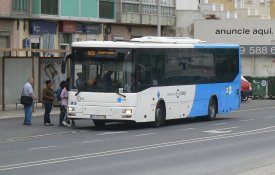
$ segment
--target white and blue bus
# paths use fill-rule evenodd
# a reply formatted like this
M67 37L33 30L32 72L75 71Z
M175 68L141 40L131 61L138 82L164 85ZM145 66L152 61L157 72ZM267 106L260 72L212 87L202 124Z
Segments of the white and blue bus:
M151 122L157 127L164 125L166 120L187 118L199 116L204 116L211 120L215 119L217 115L227 113L239 109L240 105L240 83L241 79L240 66L240 49L239 45L227 44L209 44L196 39L169 37L144 37L133 39L129 42L95 41L76 42L72 43L72 52L64 58L62 68L64 73L66 65L70 65L70 85L68 111L68 118L73 120L78 119L93 119L95 126L104 126L106 122L120 121L125 122Z

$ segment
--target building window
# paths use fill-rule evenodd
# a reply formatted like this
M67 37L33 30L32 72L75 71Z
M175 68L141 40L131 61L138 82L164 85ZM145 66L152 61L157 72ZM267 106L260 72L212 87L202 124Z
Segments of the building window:
M106 1L100 1L99 4L99 18L114 19L114 2Z
M41 0L41 14L56 15L58 15L58 0Z
M125 3L129 2L134 3L139 3L141 1L139 0L122 0L123 4L125 1Z
M139 13L139 4L127 3L123 3L122 6L122 12L126 12Z
M13 0L12 3L12 12L15 14L28 14L29 10L29 0Z
M153 15L157 14L157 6L153 5L143 5L142 8L142 13L145 14L155 14Z
M0 30L0 48L10 48L10 33L6 32L1 32ZM0 52L0 57L5 56L10 56L10 52L4 51L5 52Z
M60 36L60 43L65 44L63 43L70 44L73 42L72 35L71 33L62 33Z
M157 1L153 0L145 0L141 1L143 2L142 6L141 13L144 14L156 15L158 12L158 5ZM175 5L173 0L162 0L161 3L161 15L166 16L175 16L174 10L175 8L174 4Z

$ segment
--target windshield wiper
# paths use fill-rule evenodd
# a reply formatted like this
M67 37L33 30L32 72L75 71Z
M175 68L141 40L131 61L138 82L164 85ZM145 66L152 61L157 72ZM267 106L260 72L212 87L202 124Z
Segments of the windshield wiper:
M126 96L120 93L116 92L116 94L117 94L125 98L126 98Z
M78 88L77 94L76 92L75 96L76 96L81 92Z

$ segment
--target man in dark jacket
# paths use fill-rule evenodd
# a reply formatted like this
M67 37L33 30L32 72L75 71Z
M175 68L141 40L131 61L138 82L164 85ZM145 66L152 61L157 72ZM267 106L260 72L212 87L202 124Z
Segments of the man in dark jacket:
M45 81L46 86L43 90L43 95L42 99L45 107L44 120L44 124L45 126L49 126L54 125L51 122L50 117L50 113L52 109L52 105L54 100L54 92L52 88L52 84L50 80L46 80L48 81Z

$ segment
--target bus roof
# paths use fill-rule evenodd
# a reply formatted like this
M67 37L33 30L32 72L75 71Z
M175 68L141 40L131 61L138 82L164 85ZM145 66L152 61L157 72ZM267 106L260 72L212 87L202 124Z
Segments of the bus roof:
M88 47L107 48L238 48L239 46L240 45L232 44L221 44L207 43L198 39L194 39L186 37L143 37L139 38L135 38L130 41L90 41L74 42L72 43L72 47L85 47L90 48Z

